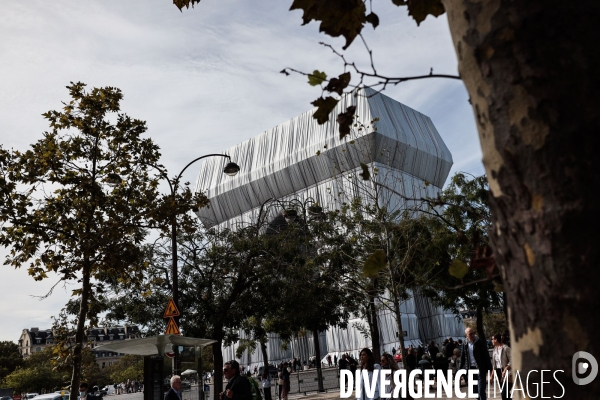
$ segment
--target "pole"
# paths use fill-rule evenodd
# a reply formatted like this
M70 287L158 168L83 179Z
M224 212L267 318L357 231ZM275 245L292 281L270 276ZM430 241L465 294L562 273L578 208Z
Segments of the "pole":
M171 226L172 263L172 276L173 280L172 287L172 297L177 309L181 311L179 307L178 273L178 265L177 242L176 236L177 232L177 216L175 212L172 217ZM231 159L229 155L221 154L210 154L196 158L185 166L173 181L173 183L169 182L174 206L176 203L176 194L180 178L186 169L194 163L202 159L209 157L217 156ZM180 371L181 361L179 351L179 346L174 346L173 371L173 375L180 375ZM180 315L174 319L178 328L179 326Z
M204 400L205 396L204 390L204 386L205 382L204 383L203 362L202 358L203 356L203 346L197 346L196 348L196 352L198 356L198 371L199 381L198 386L199 396L199 400ZM199 353L198 355L198 351L199 349Z

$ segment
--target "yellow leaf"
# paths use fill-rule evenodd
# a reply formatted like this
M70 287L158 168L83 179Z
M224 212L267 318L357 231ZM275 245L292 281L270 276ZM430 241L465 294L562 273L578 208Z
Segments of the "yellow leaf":
M382 249L378 249L370 255L366 260L363 267L363 271L364 275L368 277L372 277L376 276L379 272L387 266L387 262L385 253Z
M452 263L449 268L449 272L451 276L461 279L466 275L469 270L469 267L463 261L456 259L452 261Z

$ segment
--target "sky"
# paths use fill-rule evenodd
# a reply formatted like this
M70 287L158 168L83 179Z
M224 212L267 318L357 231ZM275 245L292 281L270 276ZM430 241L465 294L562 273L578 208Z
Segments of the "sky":
M161 149L162 163L174 176L190 161L204 154L217 153L311 109L310 103L321 94L320 89L308 85L306 77L295 74L286 76L278 72L287 67L309 72L317 69L335 77L344 71L342 61L319 42L331 44L341 51L345 39L319 35L317 22L302 26L302 11L288 11L293 0L204 0L193 8L181 12L168 0L90 0L85 2L32 0L27 2L0 1L0 144L5 148L24 150L41 138L48 125L41 113L61 109L61 102L69 99L66 87L70 82L84 82L90 87L118 86L125 96L120 109L130 116L147 121L148 134ZM373 11L380 17L380 25L374 31L370 25L364 29L364 37L373 54L375 65L380 75L407 76L428 74L431 67L436 74L457 74L457 62L445 15L438 18L429 17L418 27L408 15L405 7L396 7L388 0L373 2ZM480 146L467 93L461 81L447 79L426 79L404 83L390 88L384 94L429 116L453 155L454 165L451 172L464 171L477 175L483 174ZM0 303L0 340L17 341L24 328L51 328L52 320L66 303L75 285L58 285L47 299L40 300L59 279L55 275L36 283L24 270L0 265L1 298ZM363 69L369 69L369 59L363 43L358 38L344 55ZM199 165L183 174L185 180L195 183ZM0 258L4 259L8 250L0 248Z

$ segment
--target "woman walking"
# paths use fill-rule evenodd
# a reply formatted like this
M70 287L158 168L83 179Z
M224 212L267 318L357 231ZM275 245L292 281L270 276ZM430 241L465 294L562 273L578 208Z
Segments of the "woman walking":
M285 362L282 367L281 373L280 374L280 378L283 382L281 393L281 396L282 400L288 400L288 394L290 390L290 373L288 370L288 364L289 363Z
M502 396L502 400L510 399L510 391L512 387L511 362L511 351L509 347L502 343L502 338L500 334L492 335L492 343L494 347L492 359L493 367L493 374L499 382L501 386L504 385L501 392ZM506 383L504 383L505 377L506 379Z
M393 358L393 356L387 353L384 353L381 358L381 366L382 370L391 370L390 385L386 385L383 389L384 393L388 393L390 398L395 399L399 399L400 392L396 398L393 394L395 387L393 378L395 371L399 371L399 366Z
M370 349L366 348L360 351L361 381L361 389L360 400L376 400L380 398L380 389L379 385L380 379L373 380L374 371L381 369L380 365L375 363L374 355ZM367 385L371 389L370 393L366 393L366 389ZM367 376L362 371L368 371ZM365 386L365 379L368 379L368 381Z
M270 400L272 399L271 394L271 382L268 370L268 367L265 367L263 373L261 377L261 382L264 394L264 400Z
M460 350L457 348L455 348L452 355L450 359L450 366L452 370L453 374L453 376L456 376L456 374L460 366L459 367L460 359Z

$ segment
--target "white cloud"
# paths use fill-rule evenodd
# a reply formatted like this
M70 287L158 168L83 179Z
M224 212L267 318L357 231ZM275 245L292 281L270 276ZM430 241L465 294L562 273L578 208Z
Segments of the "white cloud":
M75 2L56 0L51 2L0 2L0 87L0 142L4 147L22 149L39 139L48 126L40 113L61 107L60 101L69 99L65 86L71 81L82 81L91 86L113 86L121 88L124 94L123 111L148 123L148 134L161 148L164 163L174 175L190 160L200 155L220 151L258 134L311 108L310 102L321 93L305 83L307 78L295 75L287 77L278 72L286 66L306 71L320 69L334 76L342 72L342 63L330 50L318 45L321 40L341 47L343 38L331 38L318 33L318 24L313 22L302 28L301 11L288 12L291 1L273 0L251 1L234 0L204 1L194 8L180 13L170 0L100 1ZM379 72L397 76L426 74L432 66L436 73L456 74L456 60L445 16L426 19L418 29L405 10L388 2L374 2L382 24L375 30L367 26L365 33ZM453 153L456 169L481 174L481 154L471 111L463 85L458 81L427 79L404 83L389 89L386 94L430 116ZM0 273L4 289L0 312L0 340L17 340L22 329L31 326L50 327L50 315L56 315L70 294L58 288L49 299L38 301L29 296L45 293L54 282L34 282L25 271L3 266ZM369 68L369 60L358 38L346 54L363 68ZM184 178L194 183L197 169L191 168Z

